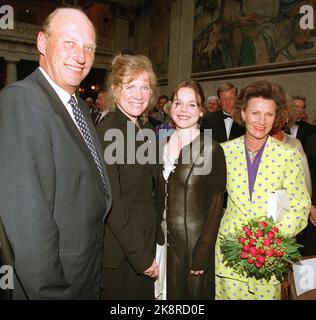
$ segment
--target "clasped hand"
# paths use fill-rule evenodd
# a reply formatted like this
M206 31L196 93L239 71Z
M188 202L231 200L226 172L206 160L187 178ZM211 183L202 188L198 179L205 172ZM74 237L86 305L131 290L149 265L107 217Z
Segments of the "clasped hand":
M199 275L203 275L204 274L204 270L197 270L199 271L194 270L190 270L190 275L199 276Z
M143 274L149 277L154 278L158 278L159 274L159 268L157 263L155 259L154 260L152 264L148 269L143 272Z

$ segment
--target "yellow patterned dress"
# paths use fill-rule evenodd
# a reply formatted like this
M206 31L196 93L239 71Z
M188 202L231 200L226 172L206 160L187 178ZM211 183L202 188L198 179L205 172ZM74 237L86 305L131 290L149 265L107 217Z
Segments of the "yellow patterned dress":
M268 193L280 189L286 189L290 199L290 208L284 217L277 225L281 232L285 235L293 237L306 227L311 204L305 181L301 155L294 147L285 144L269 136L260 161L251 199L248 190L248 174L244 140L244 136L221 144L224 150L227 168L227 186L228 198L227 209L222 219L219 234L235 233L235 227L240 228L251 219L266 215L267 199ZM216 246L216 300L251 300L276 300L281 298L281 283L273 276L269 282L263 280L256 280L238 275L230 268L224 265L219 247L219 237Z

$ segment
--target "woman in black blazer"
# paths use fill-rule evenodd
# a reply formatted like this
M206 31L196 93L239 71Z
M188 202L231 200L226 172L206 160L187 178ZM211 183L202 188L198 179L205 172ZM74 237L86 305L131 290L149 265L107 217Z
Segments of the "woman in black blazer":
M155 259L157 220L153 197L153 193L156 177L156 168L155 159L150 163L144 158L148 155L140 150L146 145L155 144L155 136L153 130L150 130L139 121L139 117L154 100L154 90L156 83L156 78L150 61L147 57L138 55L119 55L114 58L109 79L109 96L113 98L116 109L110 116L97 127L98 134L102 144L112 189L113 205L105 224L103 251L103 299L154 299L154 280L158 275L158 266Z

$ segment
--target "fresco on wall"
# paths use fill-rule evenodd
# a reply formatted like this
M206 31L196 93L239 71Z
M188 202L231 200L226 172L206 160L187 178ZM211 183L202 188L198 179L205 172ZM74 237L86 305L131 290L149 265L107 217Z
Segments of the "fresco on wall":
M170 6L171 0L162 0L158 1L152 1L151 7L150 18L149 52L149 56L155 68L157 75L158 79L164 78L168 78L168 70L169 50L170 28Z
M299 0L195 0L194 29L192 73L211 71L233 68L267 64L289 62L303 59L316 58L316 31L312 29L303 31L299 26L299 20L302 16L298 11L303 4L310 4L316 11L316 0L303 1Z

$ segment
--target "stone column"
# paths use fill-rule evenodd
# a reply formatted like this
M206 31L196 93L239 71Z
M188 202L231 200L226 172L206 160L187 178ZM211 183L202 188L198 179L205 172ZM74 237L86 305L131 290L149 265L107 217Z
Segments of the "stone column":
M6 73L6 85L8 85L16 81L17 81L17 63L19 60L20 59L5 58L6 64L7 62Z
M129 29L129 7L125 5L115 3L111 6L113 14L112 25L112 33L114 50L118 53L124 49L130 48L129 43L128 31Z
M172 3L171 8L170 42L169 59L168 82L168 91L172 92L177 83L183 80L187 80L191 77L192 69L193 36L194 20L194 1L190 0L177 0Z

